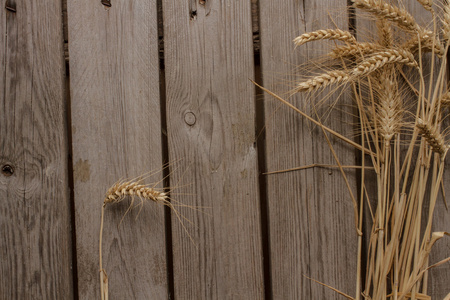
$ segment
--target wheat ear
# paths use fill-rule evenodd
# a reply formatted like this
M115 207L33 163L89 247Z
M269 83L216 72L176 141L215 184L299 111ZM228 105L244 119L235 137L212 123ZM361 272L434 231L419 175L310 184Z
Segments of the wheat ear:
M380 0L352 0L354 7L362 9L367 11L371 13L380 18L383 18L397 24L397 26L408 31L416 31L419 27L412 15L405 10L389 4L384 1Z
M383 46L388 48L392 46L394 40L393 35L393 33L390 22L382 18L377 20L376 24L379 38L379 43Z
M380 72L378 79L378 81L374 80L375 90L378 90L378 96L377 111L375 115L377 119L380 134L384 139L387 144L395 135L395 134L399 132L402 125L403 113L402 102L398 91L398 87L395 78L395 68L383 68Z
M389 49L382 52L375 53L374 55L366 59L359 64L351 71L351 75L357 77L369 74L374 71L379 69L383 66L389 63L405 64L409 66L416 67L418 66L415 60L413 55L408 51L401 49Z
M294 92L309 92L323 88L332 84L336 84L343 83L348 81L350 77L347 73L343 71L335 70L336 71L331 71L321 75L315 77L304 82L299 83L296 88Z
M433 12L433 7L432 9L433 1L431 0L417 0L425 9L431 12Z
M445 1L443 5L443 12L442 27L443 35L444 39L449 40L450 40L450 5L448 1Z
M445 143L443 135L439 132L438 128L436 125L432 126L427 122L426 122L419 118L418 117L416 126L419 130L420 134L424 137L427 142L431 147L433 151L438 153L442 156L445 155L450 146L446 144Z
M329 54L331 57L336 59L339 58L357 56L363 57L367 55L370 55L376 52L378 52L383 48L378 44L366 42L362 42L364 43L359 43L350 45L338 46L333 49Z
M297 37L293 41L296 46L299 46L311 41L318 40L326 39L333 40L339 40L349 42L356 42L355 38L350 32L337 29L328 29L324 30L318 30L313 32L305 33Z

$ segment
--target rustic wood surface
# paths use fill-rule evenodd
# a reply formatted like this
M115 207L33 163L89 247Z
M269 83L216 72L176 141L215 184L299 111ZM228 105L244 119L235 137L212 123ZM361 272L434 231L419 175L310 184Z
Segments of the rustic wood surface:
M247 80L254 77L250 1L204 1L202 5L197 1L186 1L164 0L165 69L168 117L169 154L171 159L181 159L179 168L173 171L170 185L179 186L172 198L187 205L206 207L203 213L188 208L180 209L181 213L196 225L187 227L193 241L192 243L177 219L172 215L173 233L174 283L176 299L262 299L264 291L260 222L257 159L255 144L255 119L254 86Z
M264 176L264 182L258 182L261 170L273 171L315 164L336 164L320 129L268 95L255 95L255 88L248 79L258 78L264 86L285 96L300 78L299 66L325 53L334 42L321 41L309 43L295 49L292 40L302 33L324 28L347 27L346 1L253 0L249 1L175 0L127 1L123 0L21 1L8 0L0 8L0 69L4 75L0 81L0 197L0 299L100 299L98 247L100 212L106 190L118 180L156 171L147 181L161 188L163 157L169 157L173 203L190 205L175 207L185 219L174 214L166 221L163 206L145 202L143 210L134 209L124 216L130 202L107 206L103 239L103 264L108 274L110 299L342 299L336 293L307 278L322 282L351 295L355 295L357 241L351 199L338 169L316 167ZM354 131L350 94L342 94L336 110L328 116L325 109L338 97L334 93L318 111L326 125L351 137ZM429 272L429 289L433 299L442 299L449 293L450 271L448 263ZM436 207L433 231L450 231L450 215L441 198ZM342 164L355 165L355 151L330 136ZM446 236L433 247L430 265L449 256L450 239ZM416 1L406 1L404 6L420 21L430 16ZM313 115L308 95L297 95L288 100ZM70 69L70 100L64 90L65 57ZM69 181L72 176L74 183L73 221L70 212ZM347 171L354 193L358 183L354 172ZM266 131L257 137L255 133L263 116ZM450 195L450 176L444 175L445 195ZM71 146L73 154L73 171L67 165ZM367 36L371 29L362 29L360 21L355 28ZM72 250L76 256L77 270L72 269ZM75 231L76 245L72 245L72 225ZM69 21L63 25L63 12ZM167 116L167 131L162 126ZM165 100L166 111L159 106ZM168 149L163 145L167 135Z
M111 1L112 6L108 8L99 1L76 0L68 2L68 14L72 116L73 149L78 276L79 299L100 299L98 241L99 237L100 213L104 195L108 188L119 179L131 178L153 170L162 169L158 46L156 1ZM119 224L129 205L128 200L124 203L106 207L103 241L103 263L109 277L109 292L112 299L164 299L168 297L167 286L164 213L162 206L147 202L138 217L138 209L134 209L123 218L123 223ZM163 177L159 172L147 181L159 181Z
M349 194L339 170L315 167L303 170L277 174L267 175L268 192L271 263L273 294L273 299L336 299L341 297L334 292L310 280L307 276L354 296L356 283L356 233L354 223L353 210ZM265 86L281 94L293 88L298 81L302 70L296 67L326 52L327 41L314 42L301 46L294 50L293 39L303 33L324 28L335 28L328 15L328 11L334 15L335 6L346 5L345 1L334 2L326 1L286 1L282 3L265 0L260 2L261 18L261 61ZM284 106L269 96L265 96L266 145L267 165L268 172L313 164L336 164L321 130L302 118L299 114ZM343 104L351 102L351 98L341 94L340 106L328 120L327 125L340 132L348 133L351 129L352 119L347 108ZM354 164L355 151L330 137L342 164ZM311 101L311 97L298 95L289 100L299 108L305 109L307 101ZM340 28L346 28L347 20L344 16L335 20ZM354 191L356 184L354 174L347 172ZM327 102L331 103L337 98L333 95ZM311 108L307 108L309 114L315 114Z
M63 58L61 4L57 1L8 1L6 7L2 4L0 12L0 68L2 75L0 82L0 240L0 299L72 299L72 275L71 268L72 258L70 206L67 165L66 107L64 93L64 62Z

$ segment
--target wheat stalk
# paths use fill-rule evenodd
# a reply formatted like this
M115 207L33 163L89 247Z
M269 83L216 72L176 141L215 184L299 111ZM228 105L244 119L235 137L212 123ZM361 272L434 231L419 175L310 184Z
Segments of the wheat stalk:
M108 300L108 279L106 271L103 267L102 256L102 241L105 207L108 205L112 205L117 204L127 198L130 198L130 204L121 221L133 206L136 196L141 202L137 205L141 205L141 210L145 201L149 201L169 207L176 217L194 245L195 245L192 237L189 233L182 219L191 222L179 213L175 206L183 206L198 210L198 208L180 204L172 204L167 193L162 189L157 189L156 184L152 185L144 184L142 182L143 176L142 176L135 179L126 181L122 180L117 182L109 188L105 195L101 212L101 221L99 239L99 263L100 275L101 297L102 300Z
M173 209L173 207L169 201L167 193L150 186L142 184L140 180L132 180L130 181L119 181L109 188L105 196L102 207L101 216L101 221L99 241L99 263L100 275L101 297L102 300L108 300L108 278L106 270L103 268L102 257L102 241L104 218L104 213L106 205L111 204L117 204L130 195L131 199L130 205L124 215L124 217L133 206L135 195L141 200L141 209L145 200L147 200L168 206Z

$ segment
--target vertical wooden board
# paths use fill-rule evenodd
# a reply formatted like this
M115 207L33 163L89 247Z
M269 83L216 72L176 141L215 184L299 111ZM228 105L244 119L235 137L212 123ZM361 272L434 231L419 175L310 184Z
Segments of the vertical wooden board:
M171 198L188 205L207 207L204 214L189 208L180 209L181 213L195 225L187 227L193 239L193 244L176 217L172 213L175 299L262 299L264 292L260 222L257 162L257 152L255 148L255 117L254 86L247 80L254 77L250 1L204 1L204 6L197 1L187 1L163 0L164 22L165 62L168 120L169 153L172 160L181 159L180 167L173 172L171 184L178 187Z
M307 276L336 288L341 291L354 296L356 283L357 240L352 205L347 188L339 171L335 169L311 168L298 171L268 175L267 179L269 214L272 289L274 299L333 299L341 297L334 292L306 278ZM292 40L300 34L320 29L335 28L328 15L328 11L341 29L346 29L348 22L345 13L346 1L296 1L276 2L265 0L260 0L261 45L262 53L261 57L264 85L268 88L282 94L293 88L300 71L296 67L326 52L331 44L323 41L313 42L295 49ZM298 114L266 95L265 106L267 170L273 171L314 164L336 164L322 132ZM352 127L351 107L344 107L352 101L350 97L342 95L339 101L341 105L331 116L326 125L351 137ZM330 138L342 164L355 164L354 150L336 139ZM300 108L314 112L306 103L311 100L308 95L297 95L289 100ZM352 171L347 173L355 194L356 179ZM333 13L340 9L341 13L336 17Z
M67 163L66 107L64 93L64 70L61 7L60 1L10 1L10 7L15 6L16 13L6 9L3 4L0 14L0 67L2 74L0 86L0 169L0 237L0 299L71 299L73 295L71 267L72 258L71 243L71 226Z
M153 170L161 169L162 162L159 87L159 69L156 1L111 0L112 7L103 6L100 1L77 0L68 2L69 38L72 116L75 205L78 270L78 280L80 299L95 299L100 297L99 274L99 242L100 213L104 195L109 187L119 179L131 178ZM121 204L110 205L106 207L103 241L103 263L109 278L109 293L113 299L167 299L166 253L163 208L155 203L146 202L138 216L138 208L128 213L119 224L129 205L128 200ZM148 180L160 181L162 177L159 172Z

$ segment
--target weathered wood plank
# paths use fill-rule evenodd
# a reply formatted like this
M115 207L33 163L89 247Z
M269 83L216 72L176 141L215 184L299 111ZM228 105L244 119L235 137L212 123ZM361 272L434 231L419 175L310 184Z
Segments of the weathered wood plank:
M66 106L64 92L64 70L61 9L61 1L7 1L8 10L3 3L0 12L0 68L2 75L0 82L0 169L0 257L0 299L72 299L72 278L71 269L72 257L70 207L67 162Z
M303 277L307 276L336 288L350 295L354 295L356 283L357 242L352 206L349 193L338 169L309 168L304 170L278 174L268 175L267 181L270 228L270 243L273 299L336 299L340 297L334 292ZM302 46L294 50L293 39L300 34L318 29L335 28L328 15L328 10L334 18L335 7L342 7L343 13L334 20L341 29L345 29L348 23L345 13L346 1L289 1L277 2L266 0L260 0L261 57L264 86L282 94L293 87L298 78L296 67L326 52L330 44L326 42L313 42ZM299 115L266 95L265 106L267 170L273 171L314 164L336 164L321 130L313 126ZM326 125L345 134L352 132L351 108L341 105L328 119ZM335 139L330 138L342 164L354 164L355 151ZM308 96L297 95L289 100L300 108L306 109L314 116L313 110L306 103L312 99ZM351 98L341 94L340 104L351 103ZM354 192L356 191L354 173L348 172ZM332 96L327 103L332 103L336 97Z
M176 190L180 195L173 195L173 199L189 205L210 207L204 210L211 216L193 210L180 208L180 212L196 225L187 227L196 245L191 242L176 218L172 215L173 233L174 275L175 297L179 299L262 299L264 292L259 205L259 193L257 183L257 152L255 148L255 119L254 86L247 80L254 77L250 1L199 1L187 1L163 0L166 79L169 149L171 159L182 159L179 169L175 170L171 179L172 185L189 185Z
M156 1L111 1L112 7L108 8L99 1L76 0L68 2L69 36L74 171L76 234L77 239L78 279L80 299L95 299L100 297L98 244L101 206L105 192L117 179L134 177L149 171L161 168L161 129L159 87L159 70ZM167 299L167 285L164 216L163 207L147 202L137 218L137 208L124 217L122 224L118 226L129 205L127 204L107 206L105 216L105 228L103 238L103 263L109 277L109 293L113 299ZM160 173L150 179L158 182L162 177Z

